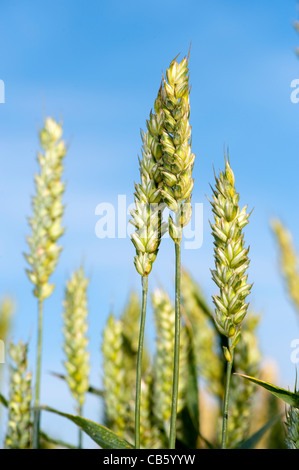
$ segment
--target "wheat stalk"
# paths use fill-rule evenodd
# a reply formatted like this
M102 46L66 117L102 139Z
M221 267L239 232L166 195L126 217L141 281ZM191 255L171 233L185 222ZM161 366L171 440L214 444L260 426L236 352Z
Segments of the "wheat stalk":
M87 292L88 280L84 275L84 271L81 266L77 271L72 274L71 279L67 282L65 292L63 321L64 319L64 326L63 330L64 336L64 343L63 347L66 355L66 360L64 364L67 372L66 379L72 395L77 403L77 410L80 416L82 416L86 393L89 387L89 373L90 369L89 362L89 354L87 351L88 339L86 335L88 326L87 321L88 310L87 301ZM80 428L79 435L79 448L82 448L82 431Z
M31 441L31 400L32 396L31 389L31 373L27 371L27 359L28 345L21 342L17 344L10 343L9 354L12 359L10 377L10 383L8 407L8 420L7 431L5 441L5 447L8 449L29 449Z
M35 176L36 195L32 199L33 215L29 220L32 234L26 238L29 246L29 254L24 255L31 268L26 270L30 280L35 286L33 292L38 301L38 331L36 377L35 392L35 407L39 406L40 393L42 340L43 300L50 296L54 288L54 284L50 284L48 281L56 266L62 248L56 244L64 231L61 225L63 212L62 197L65 185L61 180L63 169L63 159L66 153L66 147L62 139L62 127L51 118L47 118L43 128L40 133L40 143L44 153L38 153L38 161L40 168L40 173ZM38 447L40 411L36 410L34 414L34 435L33 442L34 448Z
M141 182L135 185L135 209L131 211L132 218L130 221L135 227L135 231L132 235L132 241L136 249L136 255L134 261L137 272L142 276L142 303L137 361L136 395L135 404L135 447L140 448L140 407L142 358L147 300L148 284L148 276L151 271L153 263L157 256L162 236L166 230L166 226L162 222L163 205L161 205L161 194L159 186L159 182L158 147L154 145L155 135L149 130L153 125L154 114L151 113L150 120L151 124L147 123L149 129L141 134L143 144L142 147L142 159L139 158Z
M180 299L181 251L182 229L191 219L191 197L194 181L191 177L194 163L195 156L191 151L191 127L189 123L190 108L189 99L190 88L188 62L189 58L185 57L179 64L174 58L166 72L166 80L163 76L159 100L156 103L156 110L161 119L163 126L160 139L162 150L161 165L160 170L162 177L161 193L164 201L170 210L174 212L174 218L169 215L169 233L175 244L176 271L175 278L175 309L176 313L175 328L174 360L172 408L170 428L170 448L175 448L177 407L178 395L180 335Z
M245 301L251 289L251 285L247 283L247 277L246 272L249 265L248 253L250 248L244 248L244 237L242 230L247 225L249 216L246 212L246 206L240 211L239 204L239 196L235 188L235 178L228 159L225 157L225 171L220 173L219 179L215 176L216 182L215 189L211 188L213 192L212 210L214 214L214 223L211 227L214 240L214 246L215 268L212 272L212 278L220 290L220 294L212 296L215 307L215 321L219 331L228 338L228 347L224 347L224 352L227 363L226 385L225 391L223 417L222 448L226 448L228 408L230 381L233 361L234 349L240 339L240 327L249 307Z

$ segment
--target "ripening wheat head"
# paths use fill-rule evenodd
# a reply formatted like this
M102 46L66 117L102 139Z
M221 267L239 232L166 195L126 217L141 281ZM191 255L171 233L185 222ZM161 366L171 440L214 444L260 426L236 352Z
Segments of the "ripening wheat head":
M239 195L236 191L235 186L235 178L228 159L225 160L225 171L220 173L219 179L215 175L216 181L215 189L212 188L213 192L212 210L214 214L214 225L211 224L212 232L214 239L214 246L215 268L212 272L213 279L220 290L220 294L212 296L215 306L215 318L216 324L221 332L229 338L229 350L225 349L225 353L228 361L231 361L231 353L240 338L240 327L248 309L246 298L250 292L252 286L247 283L247 276L246 272L249 265L248 253L250 248L245 248L244 237L242 230L248 223L249 214L246 213L246 206L240 211L239 204Z
M66 379L72 394L78 405L79 410L83 405L85 400L85 396L89 386L89 354L87 351L88 339L86 335L88 326L87 319L88 314L87 297L87 293L88 279L84 276L84 272L81 266L79 270L73 273L71 279L67 282L65 292L63 320L64 318L64 326L63 330L64 336L64 343L63 347L66 355L66 361L63 363L67 371Z
M150 147L151 134L148 132L141 134L143 143L142 152L142 159L139 158L141 182L135 185L135 209L131 211L132 218L130 221L136 228L131 237L136 250L136 255L134 261L137 272L143 277L147 277L151 271L153 262L156 258L161 240L166 228L162 221L163 203L161 206L161 194L159 186L157 182L158 167Z
M174 58L165 74L168 79L162 78L161 99L156 102L156 111L162 115L163 128L161 137L162 155L162 164L160 170L162 175L163 183L161 192L165 203L176 215L175 222L170 216L169 221L169 233L174 240L181 240L181 228L188 224L191 217L191 195L194 183L192 176L195 156L191 151L191 127L189 123L190 108L189 99L190 88L189 85L189 79L188 58L185 57L179 64Z
M35 286L34 295L41 300L47 297L53 292L54 286L48 283L49 278L56 266L62 248L57 245L57 241L65 230L61 227L63 211L62 196L64 191L65 185L61 180L61 176L63 171L63 159L66 153L66 148L65 143L61 140L62 134L62 127L51 118L47 118L44 127L40 133L40 144L45 153L38 153L38 160L40 167L40 173L35 176L36 194L33 198L33 215L29 220L32 232L31 236L27 237L30 252L25 257L31 268L27 270L28 278Z
M125 436L128 429L127 423L130 419L129 406L131 392L126 388L126 371L124 363L125 358L124 353L124 340L122 326L122 322L116 319L111 314L104 329L102 346L103 360L103 381L105 392L105 408L106 422L107 426L121 436Z
M31 427L31 401L32 397L31 386L31 373L27 371L27 355L28 345L20 342L17 344L10 343L9 354L11 359L10 378L7 433L5 440L5 447L8 449L30 449L31 437L30 433Z

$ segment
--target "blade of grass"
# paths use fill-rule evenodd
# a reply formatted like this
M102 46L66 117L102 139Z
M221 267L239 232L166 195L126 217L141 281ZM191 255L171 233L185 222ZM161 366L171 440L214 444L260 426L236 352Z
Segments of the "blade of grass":
M234 373L262 387L267 390L275 396L287 403L295 408L299 408L299 393L297 392L291 392L285 389L276 386L272 384L243 374L238 373Z
M40 408L46 411L51 412L66 418L73 422L83 430L87 435L103 449L132 449L135 447L133 445L118 436L113 432L107 428L99 424L82 417L61 412L52 408L45 406L43 406Z

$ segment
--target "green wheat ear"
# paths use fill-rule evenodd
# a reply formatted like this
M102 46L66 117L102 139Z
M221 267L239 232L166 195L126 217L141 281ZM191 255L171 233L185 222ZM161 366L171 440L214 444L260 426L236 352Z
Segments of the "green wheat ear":
M31 442L31 401L32 397L31 384L31 373L27 371L27 359L28 345L21 342L17 344L10 343L9 354L11 359L10 376L10 382L8 408L8 421L7 432L5 440L5 447L8 449L29 449Z
M126 384L124 358L124 340L122 326L122 322L115 319L113 315L110 315L104 329L102 345L103 361L103 382L105 393L105 417L106 425L121 437L125 437L127 430L126 423L130 420L129 413L129 406L130 394L127 389Z
M214 214L214 222L211 226L214 239L214 246L215 268L212 272L213 279L220 290L220 294L212 296L215 307L215 322L220 332L229 338L229 348L224 350L227 360L231 361L232 353L240 338L240 327L248 309L246 298L250 292L252 286L247 283L247 270L250 262L248 256L249 248L245 248L244 236L242 230L248 223L249 214L246 213L246 206L240 211L239 204L239 196L235 188L235 177L227 158L225 164L225 169L216 180L215 190L212 188L213 193L212 210Z
M33 234L27 237L29 247L29 254L24 256L31 268L26 271L31 282L35 285L34 294L40 301L51 295L55 285L48 283L49 279L55 268L62 248L56 244L58 240L64 232L62 225L62 217L64 209L61 198L65 188L65 184L61 182L61 178L63 170L63 159L66 154L66 148L65 143L61 140L62 134L62 127L51 118L47 118L44 127L40 133L40 143L44 153L38 153L38 160L40 168L40 173L35 175L36 194L33 198L33 216L28 220Z
M66 360L64 364L67 372L66 379L73 397L74 397L79 411L81 410L85 400L86 393L89 387L89 373L90 369L89 362L89 354L87 350L88 340L86 334L88 327L87 316L88 318L87 289L89 281L85 276L83 268L81 266L77 271L72 274L71 279L67 282L65 292L63 321L64 319L64 326L63 330L64 336L64 351L66 355Z
M227 441L227 429L230 385L232 368L234 357L234 351L241 337L241 332L240 328L248 309L246 298L250 292L252 286L247 283L247 271L249 264L249 248L245 248L244 237L242 230L247 225L249 216L246 212L246 206L240 211L239 204L239 196L235 188L235 178L227 157L225 163L225 171L220 173L219 179L215 176L216 182L215 189L211 188L213 192L212 210L214 214L214 222L211 226L214 239L214 247L215 269L211 271L213 279L221 293L212 297L215 305L215 322L220 332L228 338L228 345L223 348L225 357L227 362L225 391L223 411L223 422L221 447L226 449Z
M294 408L290 407L287 412L286 418L287 436L285 440L287 448L290 449L299 449L299 409Z
M182 235L182 228L190 222L191 214L191 195L194 183L192 176L195 156L191 151L191 127L189 123L190 110L189 97L190 90L189 79L188 58L185 57L179 64L174 58L166 72L167 80L163 77L161 92L161 100L156 103L156 109L162 113L163 129L161 137L162 157L162 163L160 169L163 181L161 193L165 202L170 210L174 212L176 217L174 221L170 215L169 222L169 233L175 242L180 242Z

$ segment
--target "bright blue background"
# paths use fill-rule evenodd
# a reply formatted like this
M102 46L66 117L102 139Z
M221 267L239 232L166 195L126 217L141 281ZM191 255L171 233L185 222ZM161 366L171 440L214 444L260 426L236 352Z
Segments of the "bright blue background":
M64 248L58 267L52 278L58 287L45 305L43 362L42 403L72 412L73 403L64 384L49 375L48 370L63 371L61 302L66 278L84 260L87 274L91 276L89 293L90 305L90 348L92 360L92 381L96 386L101 384L101 362L100 347L102 331L112 304L116 315L120 312L131 288L140 288L140 280L133 265L134 247L129 239L100 240L95 236L96 206L101 202L116 203L118 194L127 194L128 202L132 201L133 181L139 178L137 157L141 145L139 129L143 128L155 98L163 72L178 53L186 54L192 41L190 61L192 145L196 158L194 172L195 182L193 202L204 202L204 240L202 249L183 251L183 262L201 284L208 297L216 292L208 271L213 265L213 249L208 220L211 215L206 196L211 194L209 183L214 184L213 164L217 172L223 165L223 146L228 144L241 202L254 209L246 234L246 241L251 247L250 281L254 283L251 298L251 306L263 315L258 334L264 355L278 363L280 384L292 388L295 380L295 367L290 360L290 341L299 337L297 316L286 295L278 267L276 246L269 225L271 216L280 216L292 231L299 250L298 195L299 106L290 102L291 81L299 77L299 62L294 52L299 40L292 23L297 19L296 1L274 0L242 2L236 0L184 1L169 0L133 1L36 1L2 0L0 7L0 77L6 84L6 103L0 105L0 207L2 224L0 234L0 274L1 292L14 295L18 304L14 327L14 339L30 340L30 365L34 370L36 335L36 302L31 293L32 288L25 274L26 263L21 253L27 250L25 238L29 231L26 219L31 213L30 197L34 194L33 175L37 170L36 153L38 146L37 131L41 128L44 116L51 115L64 121L65 138L69 146L64 177L67 182L65 222L67 230L61 242ZM174 259L173 245L165 239L150 278L150 289L162 282L172 295ZM45 413L42 427L62 438L68 430L70 440L76 439L76 431L71 424ZM85 416L100 419L100 404L89 396ZM148 316L149 336L155 335Z

